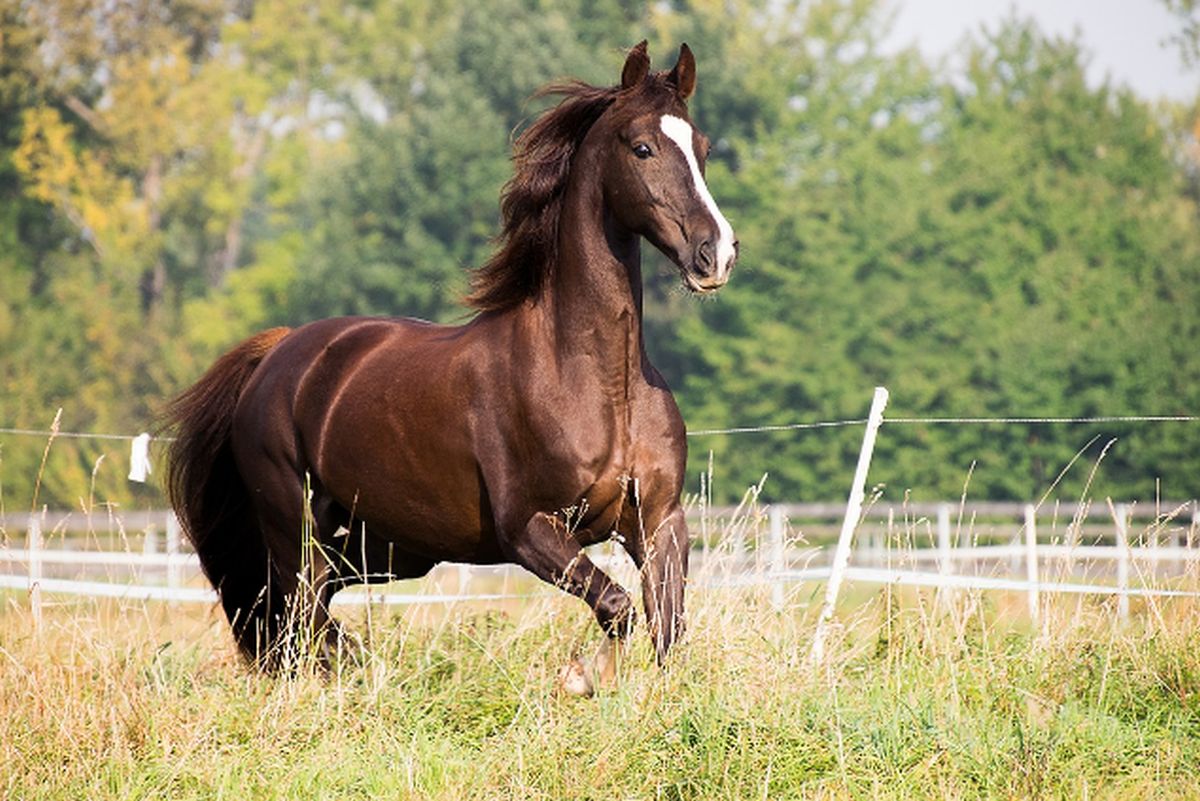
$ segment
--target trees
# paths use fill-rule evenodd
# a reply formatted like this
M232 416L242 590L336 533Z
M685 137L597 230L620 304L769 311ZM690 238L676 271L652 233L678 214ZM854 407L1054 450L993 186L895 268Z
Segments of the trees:
M1135 412L1182 413L1197 406L1193 360L1185 351L1195 339L1193 276L1198 268L1193 204L1184 193L1150 109L1125 92L1085 86L1076 44L1045 39L1029 24L1014 20L970 48L971 68L964 86L931 88L920 73L888 69L889 83L840 104L826 88L840 116L808 133L808 110L762 139L764 157L753 166L754 229L741 231L742 240L771 242L770 262L749 267L730 285L725 301L701 312L723 336L700 338L696 327L684 326L691 374L728 376L705 392L699 420L711 425L861 417L874 383L892 389L894 416L1086 416ZM1025 498L1039 494L1089 437L1123 437L1101 475L1103 489L1150 496L1160 475L1168 495L1196 493L1187 465L1197 433L1107 426L1084 432L1033 426L1007 429L890 427L881 435L875 477L929 498L957 495L975 462L970 492L976 497ZM849 462L846 439L815 435L774 435L760 448L716 442L736 486L772 467L776 493L805 497L807 485L831 492ZM800 158L783 156L805 134L818 145ZM702 388L685 380L685 398L700 397ZM839 128L855 131L841 146ZM754 398L740 409L736 397Z
M6 330L0 331L5 355L0 417L13 426L43 427L62 405L68 427L103 431L135 417L146 418L151 398L177 383L162 350L170 331L161 311L170 278L163 223L171 212L170 177L182 162L180 137L189 130L189 99L198 67L213 40L221 8L213 2L179 3L167 9L152 3L107 4L83 0L29 4L6 0L0 18L4 47L6 211L14 220L4 266ZM46 495L62 503L86 493L96 448L69 442L45 477ZM40 449L7 447L4 460L11 486L28 487L36 475ZM100 492L123 494L120 480L106 472L99 480Z
M441 320L459 319L466 271L490 250L511 135L538 110L533 89L563 75L609 83L627 46L647 35L657 62L687 40L699 56L700 80L692 115L714 140L708 182L743 242L734 280L713 300L684 296L671 269L647 248L648 343L693 428L862 417L875 384L892 389L892 414L928 417L1185 413L1200 407L1196 359L1198 240L1194 109L1150 106L1125 92L1084 83L1080 44L1046 37L1016 18L968 45L968 73L949 81L912 53L880 53L883 11L877 0L589 5L578 0L500 0L482 5L411 0L128 3L115 16L97 0L0 1L0 353L0 425L42 428L62 405L67 428L136 432L222 349L260 327L346 313L410 314ZM1099 491L1149 496L1162 476L1164 495L1194 496L1195 427L890 427L880 435L874 478L925 497L958 494L973 462L972 497L1026 497L1042 491L1088 438L1120 436L1098 475ZM844 430L693 439L693 473L715 452L719 496L727 500L766 471L772 497L821 500L844 494L860 432ZM58 443L42 497L66 505L85 492L96 456L124 448ZM4 496L20 507L31 490L43 443L2 441ZM98 473L101 497L131 497L116 466Z
M4 392L0 396L0 417L8 425L41 429L61 405L66 429L129 432L150 426L164 399L200 369L209 354L193 354L177 313L188 297L215 291L238 262L241 226L272 122L287 114L285 85L304 76L239 67L249 50L240 3L199 0L166 4L149 0L116 4L87 0L55 0L34 4L3 0L3 28L5 211L16 221L4 269L6 330L2 330ZM88 475L104 450L95 443L72 441L58 444L43 483L45 497L70 506L89 490ZM42 449L8 443L4 453L8 486L26 497L37 473ZM121 470L95 472L100 497L129 498Z
M1181 27L1180 32L1171 38L1171 42L1178 47L1185 63L1193 67L1200 64L1200 9L1195 0L1163 0L1164 5L1179 20Z

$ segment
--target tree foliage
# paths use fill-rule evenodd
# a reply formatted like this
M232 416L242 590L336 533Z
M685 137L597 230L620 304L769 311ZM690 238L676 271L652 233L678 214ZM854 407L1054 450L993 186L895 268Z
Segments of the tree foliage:
M685 297L666 261L648 252L647 341L693 429L863 417L874 385L890 387L894 417L1092 416L1195 413L1200 407L1198 177L1196 105L1152 105L1116 85L1089 86L1082 43L1045 37L1033 24L1015 17L965 44L965 73L942 75L912 51L882 53L887 8L877 0L748 1L591 4L575 0L494 0L484 4L415 0L287 0L106 3L99 0L0 1L0 426L43 429L61 406L65 430L136 433L224 348L258 328L339 314L405 314L440 320L462 319L465 272L489 254L511 138L540 108L535 89L565 75L605 84L615 80L625 48L644 37L660 62L686 40L699 56L700 81L691 112L714 141L708 181L743 243L732 283L712 302ZM1092 461L1113 437L1093 489L1123 497L1200 496L1194 468L1200 430L1195 424L967 426L891 424L880 437L873 480L929 498L967 493L976 498L1040 497L1079 449ZM772 498L827 499L846 494L860 428L693 438L693 473L715 458L718 495L728 499L766 472ZM90 493L122 502L158 503L155 494L126 485L122 443L58 441L42 481L41 502L75 506ZM0 474L9 509L30 505L45 441L2 436ZM1077 494L1088 473L1076 467L1058 491Z

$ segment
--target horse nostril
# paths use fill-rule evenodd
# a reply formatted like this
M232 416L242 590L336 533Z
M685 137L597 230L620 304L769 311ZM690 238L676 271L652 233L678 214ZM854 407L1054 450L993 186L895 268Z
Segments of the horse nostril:
M697 258L699 265L705 269L705 271L711 270L714 264L711 241L706 240L701 243L697 249Z

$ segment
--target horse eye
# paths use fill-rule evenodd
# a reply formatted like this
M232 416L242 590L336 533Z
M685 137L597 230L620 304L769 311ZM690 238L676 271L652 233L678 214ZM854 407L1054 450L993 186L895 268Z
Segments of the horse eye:
M650 147L642 142L633 147L633 153L640 159L647 159L652 155L652 151Z

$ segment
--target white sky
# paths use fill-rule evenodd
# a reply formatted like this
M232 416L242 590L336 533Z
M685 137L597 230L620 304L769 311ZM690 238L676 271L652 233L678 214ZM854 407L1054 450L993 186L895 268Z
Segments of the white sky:
M1147 100L1163 96L1190 102L1200 91L1200 71L1185 70L1178 48L1164 41L1179 27L1160 0L972 0L888 0L896 14L893 31L885 43L885 49L898 48L915 43L928 58L938 59L951 53L966 33L978 34L984 24L993 29L1015 9L1018 17L1035 19L1043 33L1070 37L1078 29L1085 52L1091 55L1087 75L1097 85L1107 76L1116 84L1126 84Z

